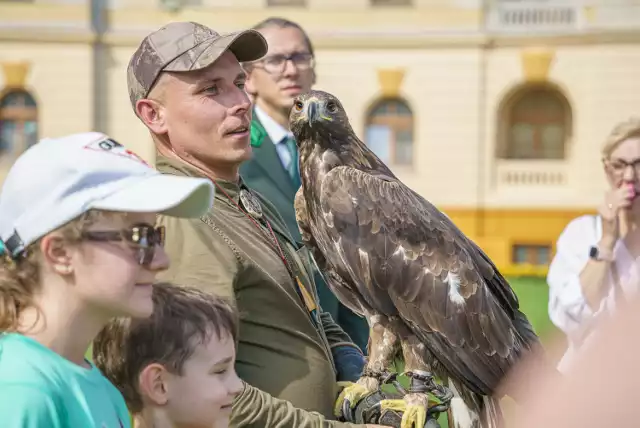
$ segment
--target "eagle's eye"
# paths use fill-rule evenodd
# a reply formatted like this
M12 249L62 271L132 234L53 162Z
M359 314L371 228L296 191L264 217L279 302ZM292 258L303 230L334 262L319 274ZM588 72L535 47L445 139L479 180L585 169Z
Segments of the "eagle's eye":
M330 113L334 113L337 111L337 107L335 103L333 101L329 101L327 104L327 109Z
M294 105L294 106L297 112L302 111L302 110L304 106L303 102L299 101L296 101Z

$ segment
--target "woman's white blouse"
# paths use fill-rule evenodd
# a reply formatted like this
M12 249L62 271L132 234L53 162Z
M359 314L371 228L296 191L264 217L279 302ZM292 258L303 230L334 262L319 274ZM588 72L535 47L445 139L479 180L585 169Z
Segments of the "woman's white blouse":
M589 248L598 244L602 234L601 218L599 216L585 215L572 220L558 238L555 255L550 265L547 280L549 287L549 301L548 310L551 321L568 336L569 346L558 367L561 371L566 368L579 348L585 345L597 321L607 316L615 311L616 299L622 296L628 297L638 294L640 277L638 273L638 260L633 260L622 240L618 240L614 248L615 265L618 271L621 293L615 291L611 273L607 276L606 295L597 311L592 311L587 303L580 284L580 274L589 260Z

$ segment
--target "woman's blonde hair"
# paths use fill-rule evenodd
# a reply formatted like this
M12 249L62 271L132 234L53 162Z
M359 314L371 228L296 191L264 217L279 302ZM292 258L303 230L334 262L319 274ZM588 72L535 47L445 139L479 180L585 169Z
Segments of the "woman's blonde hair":
M613 129L605 141L605 143L602 149L602 156L603 160L608 159L613 151L624 141L630 138L640 137L640 117L632 117L617 124Z
M41 284L41 268L40 264L41 258L40 245L42 238L30 244L18 258L14 259L9 255L6 249L0 259L0 332L14 331L18 329L21 312L27 308L34 306L33 296L38 290ZM89 211L56 230L62 237L70 242L78 242L81 238L82 233L88 226L96 221L103 212L97 211Z

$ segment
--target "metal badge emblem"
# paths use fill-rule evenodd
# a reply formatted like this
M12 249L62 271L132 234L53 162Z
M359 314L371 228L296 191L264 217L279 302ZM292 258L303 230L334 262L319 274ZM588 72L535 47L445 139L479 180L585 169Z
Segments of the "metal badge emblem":
M242 207L246 210L248 214L257 219L262 218L263 214L262 210L261 205L257 197L251 193L248 189L240 189L240 200Z

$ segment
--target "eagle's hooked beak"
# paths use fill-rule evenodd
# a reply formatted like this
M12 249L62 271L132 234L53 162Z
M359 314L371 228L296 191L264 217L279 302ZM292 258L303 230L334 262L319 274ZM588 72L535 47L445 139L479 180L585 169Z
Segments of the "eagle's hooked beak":
M318 110L318 104L317 100L313 99L312 99L308 101L306 111L306 115L310 124L317 121L318 120L320 116Z
M307 101L305 113L306 113L306 117L310 125L321 120L332 122L334 120L326 112L324 104L316 98L312 98Z

